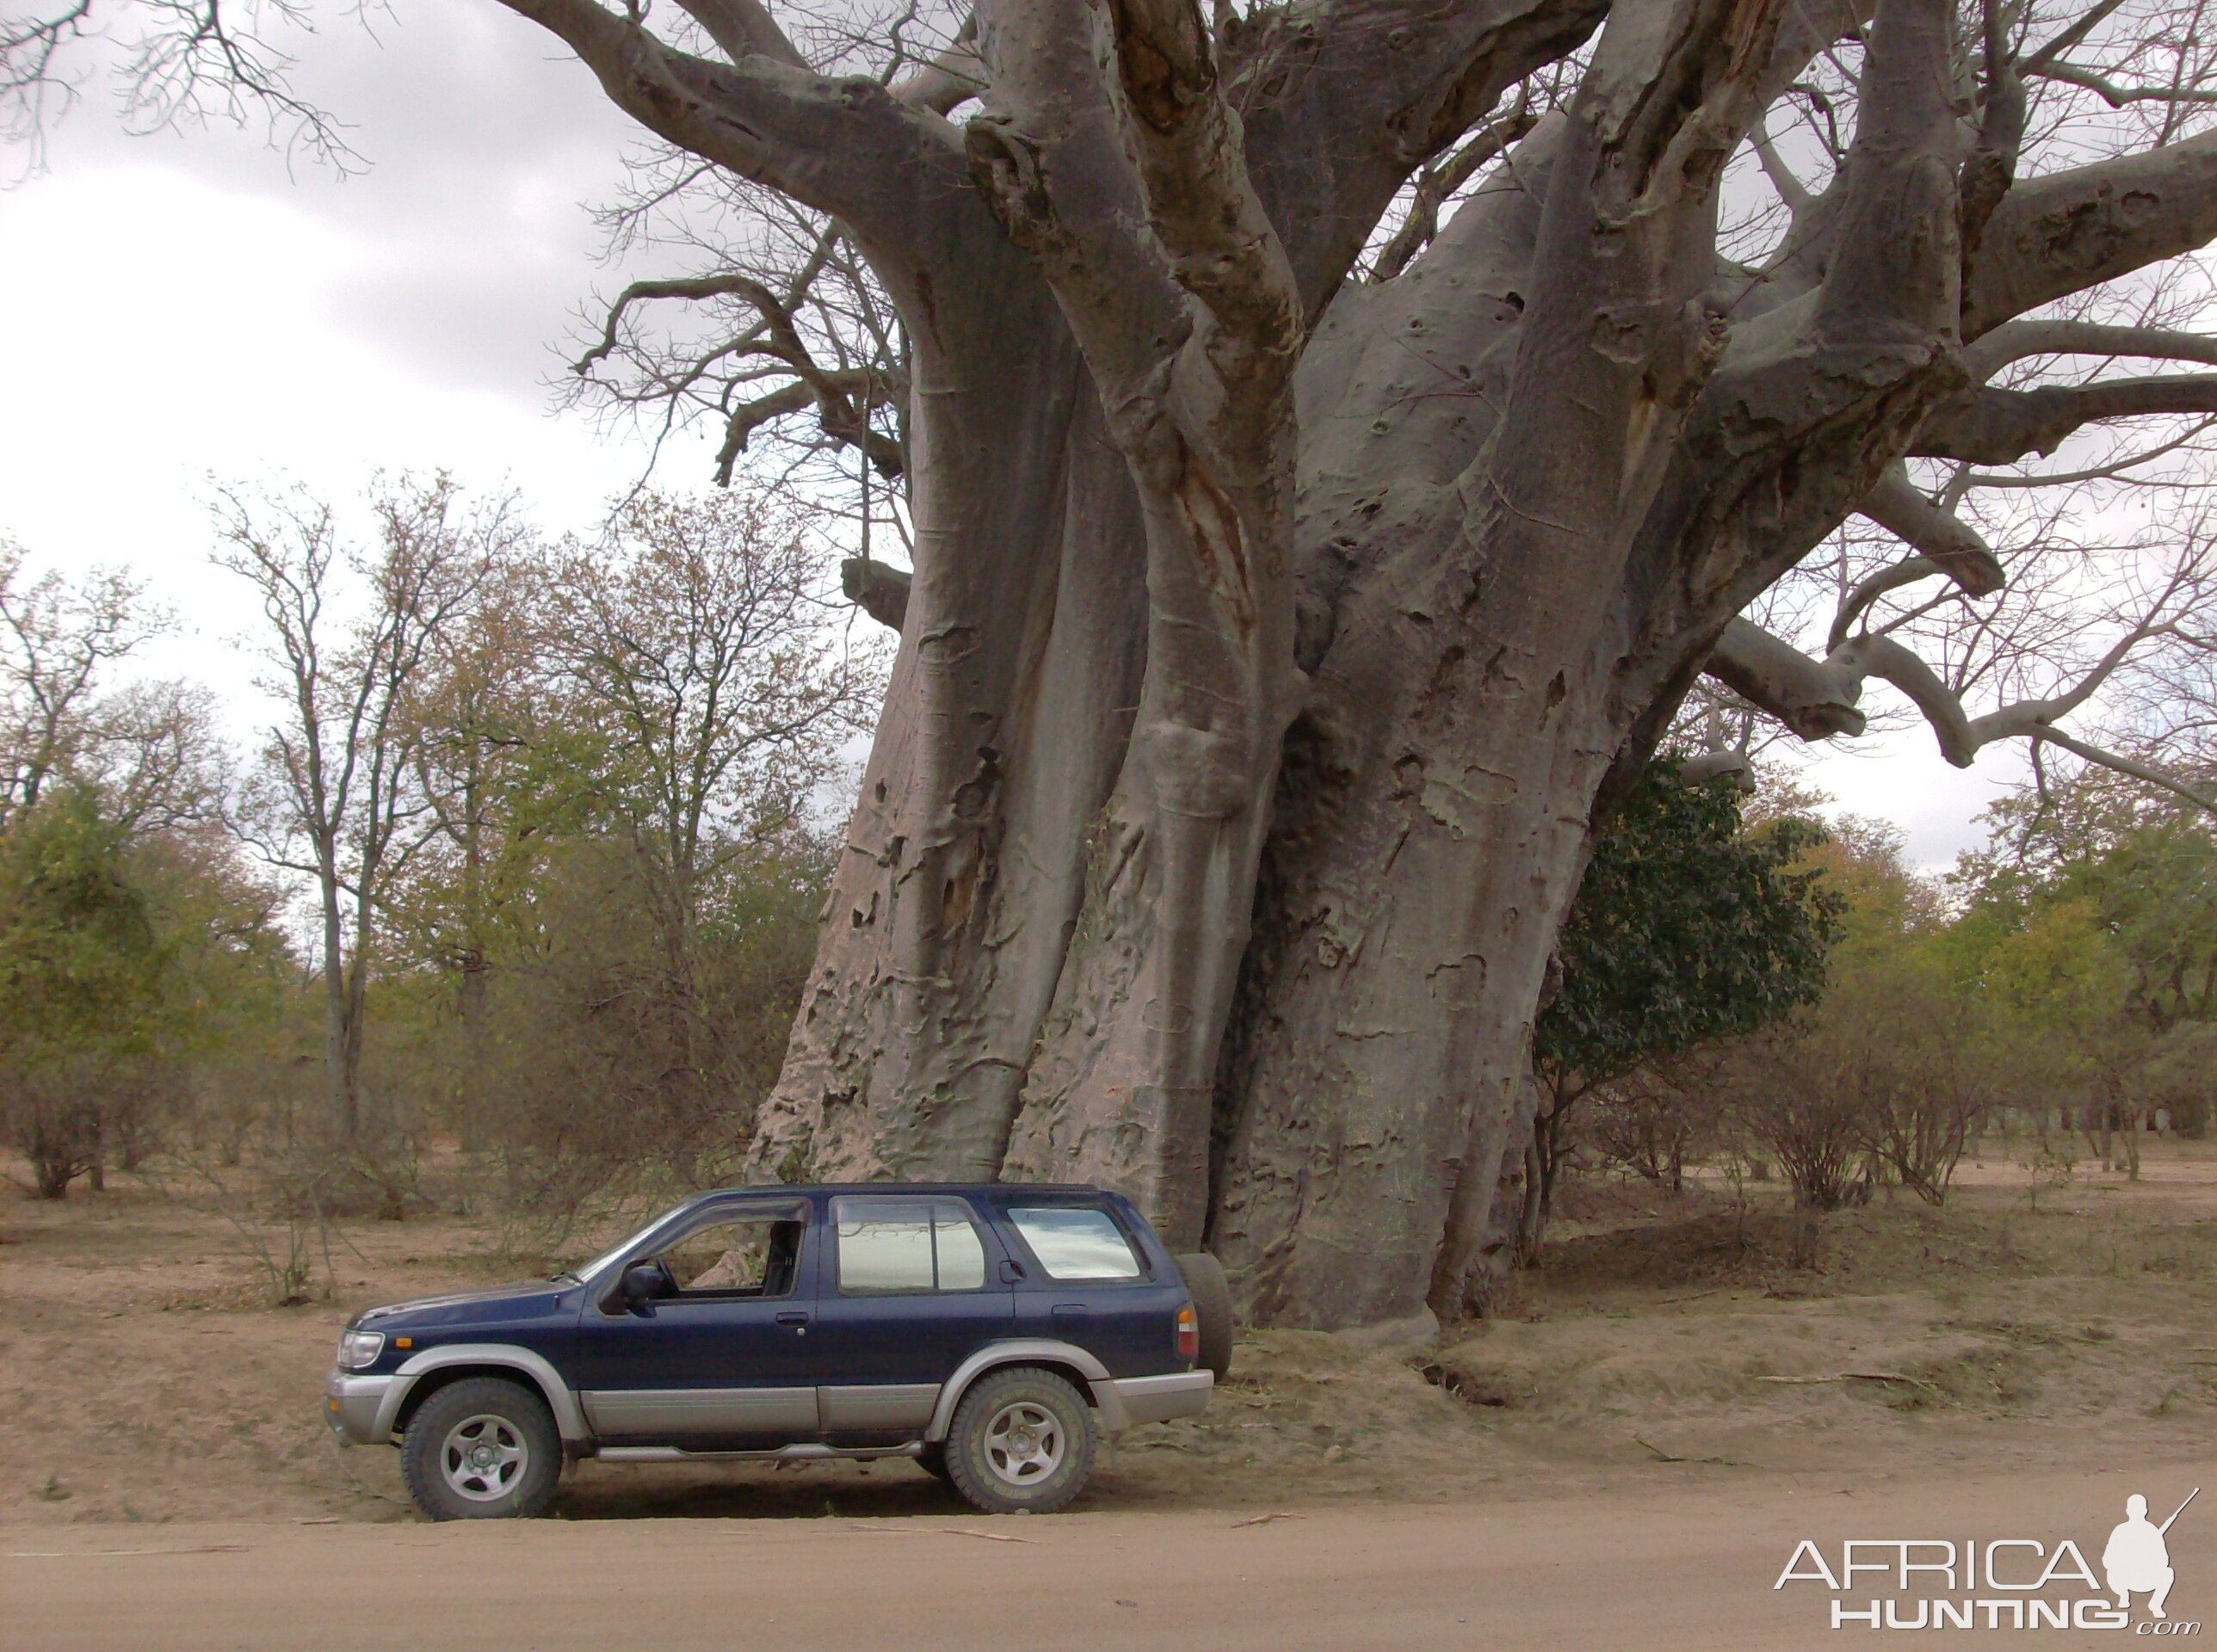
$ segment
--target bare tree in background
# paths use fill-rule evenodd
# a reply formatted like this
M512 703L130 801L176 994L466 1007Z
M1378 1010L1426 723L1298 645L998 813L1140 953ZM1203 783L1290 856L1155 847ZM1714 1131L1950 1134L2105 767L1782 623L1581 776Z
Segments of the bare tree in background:
M426 802L411 780L420 730L411 700L439 638L471 611L489 562L514 530L503 502L466 507L444 475L423 484L404 480L374 490L375 544L349 552L330 508L297 494L262 500L227 493L220 507L219 566L248 582L261 606L264 690L281 706L237 815L240 831L271 866L312 878L317 899L317 961L322 981L325 1078L332 1124L343 1145L352 1149L362 1133L361 1069L367 996L385 896L432 827ZM345 589L349 571L362 589Z
M2121 705L2207 663L2207 566L2184 492L2144 485L2168 461L2183 490L2217 394L2192 254L2217 233L2216 43L2166 0L1958 7L1946 0L1498 0L1199 7L1190 0L985 0L971 11L503 0L574 50L610 96L718 191L769 191L899 319L882 351L833 350L865 323L849 298L810 306L807 262L682 274L721 287L633 295L610 335L631 394L725 418L727 437L809 422L861 483L898 484L913 583L866 581L902 642L785 1075L753 1150L763 1171L1091 1179L1134 1193L1180 1248L1207 1239L1251 1309L1281 1322L1337 1325L1459 1309L1481 1247L1543 974L1596 818L1625 792L1702 671L1805 739L1856 732L1871 681L1900 692L1960 763L2004 738L2204 794ZM690 300L720 305L695 355L627 342L632 316ZM2103 501L2169 500L2134 521Z
M828 620L834 610L819 586L823 562L802 514L775 495L736 490L690 502L648 494L621 511L608 547L569 546L560 556L549 581L548 658L581 726L595 730L601 767L591 782L603 806L629 827L666 952L665 1000L679 1026L678 1051L693 1045L701 891L727 865L806 833L814 792L837 771L843 744L865 730L884 687L880 651L872 637L850 648Z
M212 817L222 786L222 759L207 692L175 681L149 678L116 683L113 676L171 624L166 613L147 601L143 588L117 571L96 570L73 582L55 572L27 580L21 549L0 540L0 828L18 811L32 807L56 780L86 784L100 794L104 813L127 833L184 826Z
M503 532L480 542L479 583L465 623L442 626L429 638L427 662L409 686L411 779L422 799L430 835L395 878L396 898L414 929L414 950L452 975L461 1050L451 1077L461 1141L472 1151L485 1146L486 1084L494 1066L487 1017L488 987L499 964L504 922L534 862L527 840L554 823L522 803L545 791L534 783L537 767L560 756L547 752L540 724L549 700L545 591L537 546L522 528L504 524ZM559 792L571 796L591 782L582 774Z

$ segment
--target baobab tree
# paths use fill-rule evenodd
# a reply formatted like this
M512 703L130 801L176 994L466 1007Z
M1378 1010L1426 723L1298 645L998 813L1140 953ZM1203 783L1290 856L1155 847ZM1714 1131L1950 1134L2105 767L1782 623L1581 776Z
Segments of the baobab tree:
M916 6L890 22L734 1L499 0L568 46L612 98L712 188L776 196L826 249L764 273L709 267L621 296L595 367L624 355L645 301L720 304L736 327L659 387L726 420L728 447L796 419L899 495L913 577L860 582L901 644L784 1071L750 1151L762 1175L1069 1178L1125 1188L1182 1248L1206 1242L1262 1317L1328 1327L1458 1310L1479 1261L1550 955L1596 821L1636 778L1701 675L1806 740L1860 730L1866 681L1899 687L1959 761L2004 737L2189 783L2063 724L2151 656L2201 648L2209 632L2200 535L2134 530L2135 611L2103 633L2056 580L2058 656L1993 667L1993 616L2056 535L1995 547L1979 502L2027 460L2127 428L2146 439L2060 473L2060 487L2100 488L2183 454L2217 404L2216 343L2192 333L2191 253L2217 234L2217 134L2203 130L2211 50L2183 9L1941 0L1335 0L1263 7L1180 0L980 0L924 44ZM827 360L812 287L846 256L897 323L867 360ZM1813 581L1831 585L1815 651L1750 616L1806 613ZM181 0L156 28L216 14ZM19 29L18 65L54 42Z

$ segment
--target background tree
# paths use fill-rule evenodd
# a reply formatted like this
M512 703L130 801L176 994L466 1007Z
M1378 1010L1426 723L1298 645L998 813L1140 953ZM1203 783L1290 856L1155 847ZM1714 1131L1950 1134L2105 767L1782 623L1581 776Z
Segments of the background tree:
M143 588L118 571L94 569L73 582L56 570L29 579L21 548L0 539L0 827L15 810L34 806L47 786L58 781L92 786L102 795L102 807L125 829L174 827L211 817L220 790L220 761L207 693L180 682L142 676L118 683L114 678L149 641L171 629L170 615L146 601Z
M412 692L424 677L435 640L470 610L491 557L511 531L503 503L466 509L452 481L442 475L423 484L403 482L373 491L376 545L349 555L342 549L332 510L298 496L252 503L234 494L225 497L218 564L250 583L262 609L266 692L281 706L238 816L241 829L273 867L312 878L317 897L318 958L324 1001L325 1085L336 1138L350 1150L362 1132L361 1076L367 1000L384 904L392 885L427 836L427 806L411 782L422 730L413 717ZM341 566L349 565L364 587L357 616L339 610Z
M1937 887L1904 864L1899 833L1872 822L1848 819L1813 854L1841 916L1821 1002L1735 1044L1715 1080L1738 1127L1780 1167L1804 1211L1831 1211L1886 1177L1933 1203L1943 1201L1953 1174L2001 1086L1992 1069L1994 1026L1980 982L1963 977L1951 954L1948 915Z
M0 1103L12 1142L31 1163L40 1197L60 1199L72 1180L102 1165L105 1093L125 1077L120 1069L152 1052L158 1039L165 959L143 893L128 875L124 834L102 816L96 795L84 787L52 788L0 829Z
M431 637L424 669L410 687L413 779L432 827L417 852L397 870L388 905L399 953L435 971L449 983L460 1045L446 1053L452 1075L454 1113L465 1147L473 1150L487 1146L487 1082L494 1069L486 1002L495 971L516 960L510 945L532 877L544 871L547 835L576 823L575 800L586 785L584 755L563 739L549 706L541 560L520 533L490 543L468 622L443 627Z
M1561 936L1561 987L1535 1023L1535 1112L1526 1160L1516 1248L1527 1261L1535 1254L1550 1211L1573 1106L1592 1091L1698 1045L1750 1033L1816 1002L1825 984L1826 950L1839 931L1841 903L1805 861L1826 835L1813 821L1789 816L1745 830L1739 789L1725 780L1683 781L1676 760L1658 761L1601 833Z
M1968 901L1957 940L1965 959L2016 1018L2016 1061L2037 1078L2026 1087L2052 1106L2060 1100L2082 1116L2091 1143L2106 1165L2118 1156L2137 1174L2137 1134L2161 1104L2181 1123L2206 1118L2210 1083L2189 1077L2204 1030L2217 1020L2217 841L2209 814L2170 798L2150 798L2095 771L2008 798L1991 812L1992 847L1964 857L1955 879Z

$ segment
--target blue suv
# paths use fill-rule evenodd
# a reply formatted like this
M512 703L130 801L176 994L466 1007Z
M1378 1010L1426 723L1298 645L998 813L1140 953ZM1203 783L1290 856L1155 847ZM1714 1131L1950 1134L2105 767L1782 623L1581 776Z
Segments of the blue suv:
M908 1457L987 1512L1053 1512L1076 1498L1090 1474L1096 1437L1201 1410L1227 1365L1233 1329L1224 1275L1210 1256L1173 1257L1129 1200L1086 1187L872 1184L731 1189L690 1199L586 1266L547 1281L376 1307L348 1323L326 1388L326 1422L343 1441L398 1444L411 1498L433 1519L526 1515L543 1510L568 1462Z

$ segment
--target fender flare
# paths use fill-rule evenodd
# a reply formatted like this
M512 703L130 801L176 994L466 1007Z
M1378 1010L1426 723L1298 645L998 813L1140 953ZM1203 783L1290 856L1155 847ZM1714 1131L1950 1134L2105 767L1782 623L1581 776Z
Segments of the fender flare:
M460 1365L491 1366L511 1371L528 1378L549 1404L565 1442L584 1442L593 1438L576 1396L552 1364L543 1355L516 1345L460 1343L432 1347L413 1355L397 1370L379 1408L371 1436L377 1440L389 1439L409 1393L426 1373Z
M1108 1371L1096 1356L1074 1345L1053 1340L1022 1339L992 1343L975 1352L959 1366L942 1386L924 1435L927 1444L938 1444L947 1439L954 1411L966 1389L986 1372L1010 1365L1053 1363L1072 1367L1086 1378L1104 1434L1115 1435L1130 1426L1129 1417Z

